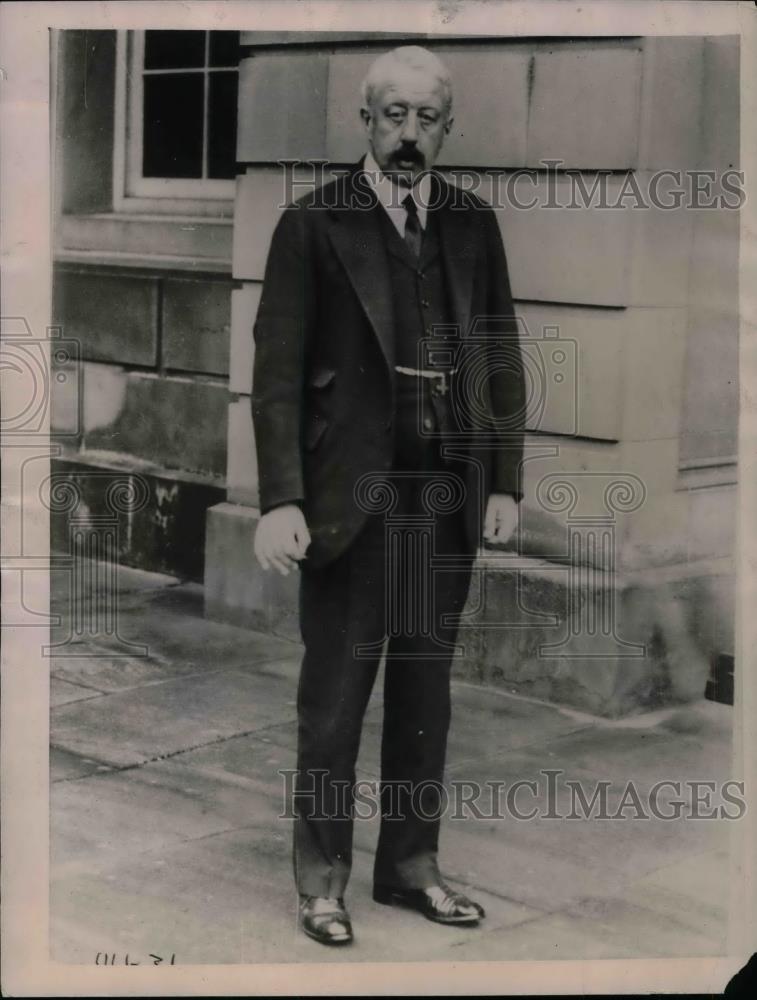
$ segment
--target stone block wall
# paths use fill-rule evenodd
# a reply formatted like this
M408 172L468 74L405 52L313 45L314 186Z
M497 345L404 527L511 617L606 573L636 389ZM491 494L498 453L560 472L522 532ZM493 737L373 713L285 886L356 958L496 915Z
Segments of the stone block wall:
M511 204L497 205L531 384L524 501L517 547L524 566L493 570L503 596L518 578L553 624L530 635L535 649L566 626L571 615L568 579L547 588L532 559L551 570L572 563L589 565L598 577L583 585L590 606L617 592L620 639L644 649L630 675L616 652L575 651L565 656L524 655L517 629L495 641L481 629L479 653L468 664L473 675L612 715L698 691L711 656L732 645L731 564L737 398L737 212L635 207L634 190L647 191L656 170L738 168L738 43L732 38L659 38L565 40L414 39L438 52L453 73L455 125L442 153L440 169L464 168L479 178L481 194L496 205L498 186L508 185L522 205L536 196L543 207L523 212ZM229 565L229 580L221 580L231 537L255 531L257 483L250 412L252 328L270 237L283 204L362 156L366 143L358 115L360 82L369 64L388 44L359 45L353 37L286 36L267 39L248 33L240 67L239 164L233 247L234 303L232 309L233 398L229 411L229 503L214 510L208 536L208 609L221 616L230 578L253 570ZM249 614L287 632L294 618L277 605L280 590L271 580L251 600ZM586 190L605 183L606 200L618 208L570 206L577 181ZM693 609L708 605L718 609L706 627L695 628ZM278 160L324 161L295 168L285 183ZM627 498L608 508L608 489L614 481ZM496 615L502 601L496 595L486 613Z
M98 511L98 500L89 487L91 471L108 469L141 477L151 496L146 509L130 526L130 544L118 554L122 562L202 580L204 569L205 510L226 496L228 383L232 285L228 277L71 264L56 267L53 302L53 321L67 341L76 343L77 372L56 385L53 432L62 452L54 467L61 481L81 481L89 508ZM63 546L65 533L59 517L53 532L54 541ZM53 368L72 369L70 360L60 365L53 356Z
M690 208L633 210L633 195L619 199L631 179L644 191L655 169L736 165L733 147L733 81L738 75L738 48L730 39L662 38L617 40L427 43L449 64L455 84L455 125L440 166L477 168L483 196L496 200L497 188L521 171L512 189L521 204L536 196L544 205L552 188L557 206L570 205L575 173L588 190L605 176L607 199L617 209L556 207L529 212L505 206L498 213L508 255L513 291L535 367L530 427L534 443L548 442L558 450L579 440L588 462L597 442L606 442L605 464L640 470L650 491L669 496L688 486L681 462L690 458L709 466L725 456L733 466L736 417L736 212L693 212ZM249 308L232 328L232 353L249 353L250 328L271 234L282 203L283 176L271 161L287 158L324 159L333 167L356 161L366 147L357 113L360 80L373 57L385 47L321 46L312 41L283 48L252 47L242 61L238 158L248 166L238 182L233 259ZM567 342L572 355L558 385L544 338L556 335ZM331 176L327 168L318 176L301 167L288 188L295 194ZM727 96L724 108L705 90L715 80ZM701 272L722 250L723 261L705 282ZM717 352L706 338L714 323L722 330ZM249 380L241 372L235 391L249 395ZM543 161L561 160L560 168L548 177ZM254 490L253 466L248 457L246 489ZM714 487L732 485L733 476L714 476ZM716 106L731 124L723 137ZM311 82L302 89L289 85L298 76ZM243 450L251 430L239 438Z

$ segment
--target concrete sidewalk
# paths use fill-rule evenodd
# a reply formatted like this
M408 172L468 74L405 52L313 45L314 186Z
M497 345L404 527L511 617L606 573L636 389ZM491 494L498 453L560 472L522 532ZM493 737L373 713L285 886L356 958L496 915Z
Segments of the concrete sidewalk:
M292 642L209 621L202 614L202 588L140 571L119 569L119 638L89 635L79 649L67 645L51 663L51 952L56 961L92 964L98 952L148 965L153 954L178 963L552 959L697 956L725 954L728 886L728 820L591 820L488 818L444 819L441 862L452 884L470 888L489 914L479 928L450 928L432 924L413 912L380 906L371 901L370 881L377 820L356 821L354 868L347 898L357 936L353 947L329 950L298 934L291 868L291 820L281 818L284 784L278 770L294 767L296 680L301 648ZM589 798L597 781L611 781L611 813L632 778L643 800L649 788L661 779L725 781L731 770L731 709L705 701L687 708L614 723L456 681L447 778L483 782L539 781L539 799L526 793L517 800L522 809L545 803L543 769L562 769L565 778L581 780ZM380 676L366 719L359 764L360 777L377 778L381 715ZM68 576L53 574L54 610L62 616L53 641L70 634ZM566 795L558 812L570 810Z

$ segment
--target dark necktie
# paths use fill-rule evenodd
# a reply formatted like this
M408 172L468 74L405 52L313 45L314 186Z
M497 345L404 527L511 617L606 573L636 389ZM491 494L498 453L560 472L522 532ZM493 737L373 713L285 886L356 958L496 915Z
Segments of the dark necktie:
M419 219L417 205L410 192L403 200L402 203L407 212L407 216L405 224L404 239L411 253L416 260L420 257L422 238L422 230Z

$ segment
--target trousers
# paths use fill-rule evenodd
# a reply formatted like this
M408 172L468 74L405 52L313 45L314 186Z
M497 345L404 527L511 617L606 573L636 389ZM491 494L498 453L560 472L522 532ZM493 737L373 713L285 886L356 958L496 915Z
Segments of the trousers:
M440 805L450 715L450 672L456 648L457 621L466 600L474 556L466 539L461 515L462 475L440 458L437 442L425 442L413 449L399 449L393 469L377 482L373 495L384 501L381 511L370 511L363 528L346 552L324 567L308 568L306 559L300 568L300 627L305 648L297 693L298 739L293 808L294 816L293 854L295 881L300 894L341 898L352 868L355 770L364 716L383 654L385 662L380 788L381 824L374 864L374 882L404 888L423 888L439 883L438 852Z

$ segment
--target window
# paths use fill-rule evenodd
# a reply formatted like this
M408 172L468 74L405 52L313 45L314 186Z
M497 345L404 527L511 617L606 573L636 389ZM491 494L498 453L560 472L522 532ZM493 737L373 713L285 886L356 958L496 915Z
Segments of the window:
M153 199L171 199L163 208L181 211L195 207L182 202L197 199L215 201L233 199L236 170L236 145L239 33L227 31L150 31L132 32L120 39L118 111L122 122L117 122L114 195L117 209L151 210Z

